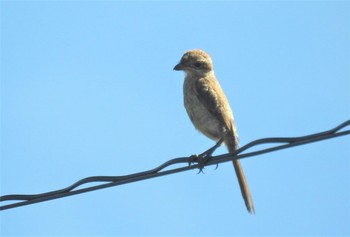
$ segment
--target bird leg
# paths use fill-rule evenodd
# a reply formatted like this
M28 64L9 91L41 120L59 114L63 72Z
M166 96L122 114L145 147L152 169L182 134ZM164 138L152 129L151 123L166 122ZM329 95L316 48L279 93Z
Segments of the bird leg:
M212 157L212 155L217 148L223 143L224 139L225 138L221 138L214 146L204 152L199 155L192 155L190 158L189 165L190 165L195 162L198 163L199 167L199 172L197 173L203 173L203 171L204 167L207 163ZM216 167L215 169L217 169L218 165L218 163Z
M224 138L221 138L215 145L201 154L200 153L199 157L204 158L209 158L208 161L212 156L212 155L219 146L221 146L222 142L223 144Z

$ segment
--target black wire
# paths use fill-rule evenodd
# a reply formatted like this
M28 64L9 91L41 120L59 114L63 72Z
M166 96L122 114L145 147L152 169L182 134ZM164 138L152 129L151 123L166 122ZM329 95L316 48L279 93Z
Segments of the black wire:
M322 132L300 137L284 137L264 138L253 141L231 153L211 157L203 163L200 157L206 154L204 153L198 156L183 157L172 159L153 169L128 175L120 176L93 176L82 179L65 188L45 193L28 195L19 194L5 195L0 197L0 201L22 201L14 203L0 206L0 210L4 210L17 207L69 196L105 188L129 183L176 173L198 168L201 170L205 166L214 165L236 159L241 159L279 150L314 142L346 135L350 135L350 130L338 132L342 129L350 125L350 120L347 121L332 129ZM252 147L263 144L268 144L270 143L283 143L281 145L241 154L242 153ZM75 189L84 184L92 183L93 182L108 182L106 183L75 190ZM186 163L186 166L167 170L163 170L172 165Z

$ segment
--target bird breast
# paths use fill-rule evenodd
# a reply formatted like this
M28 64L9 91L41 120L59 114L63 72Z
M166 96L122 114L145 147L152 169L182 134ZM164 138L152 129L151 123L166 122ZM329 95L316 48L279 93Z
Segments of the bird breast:
M205 135L213 140L217 141L221 139L224 133L225 129L222 123L210 113L204 105L200 101L197 96L195 85L196 80L185 79L184 86L184 105L187 112L192 122L196 129L197 129Z

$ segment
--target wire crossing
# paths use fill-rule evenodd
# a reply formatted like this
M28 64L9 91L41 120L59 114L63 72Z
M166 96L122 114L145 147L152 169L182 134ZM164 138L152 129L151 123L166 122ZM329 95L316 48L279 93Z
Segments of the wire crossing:
M172 159L155 168L146 171L122 176L93 176L84 178L65 188L49 192L38 194L15 194L0 196L0 202L8 201L12 202L17 200L17 202L0 206L0 211L13 208L32 204L70 196L105 188L116 186L129 183L167 175L194 169L198 169L201 171L204 167L234 160L235 159L241 159L255 156L275 151L333 138L348 135L350 134L350 129L342 131L342 130L350 125L350 120L349 120L332 129L322 132L299 137L275 137L259 139L251 142L240 148L234 152L216 156L207 156L207 151L213 151L212 148L205 152L199 155L193 155L189 157L181 157ZM245 152L249 149L255 146L263 144L274 144L272 143L278 144L271 147L249 152ZM78 187L82 185L91 183L93 182L98 182L103 183L92 186L83 188ZM168 169L167 168L176 164L184 164L183 167ZM214 150L217 148L215 145Z

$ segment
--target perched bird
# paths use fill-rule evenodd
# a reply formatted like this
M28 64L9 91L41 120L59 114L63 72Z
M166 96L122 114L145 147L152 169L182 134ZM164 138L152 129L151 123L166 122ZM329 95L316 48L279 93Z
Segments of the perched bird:
M183 89L184 97L184 105L191 121L198 130L211 139L217 142L221 140L225 143L229 152L234 152L238 146L238 136L231 108L225 95L218 82L214 73L212 60L207 53L198 49L187 51L182 57L180 61L174 68L175 71L185 71L185 77ZM239 160L234 160L233 163L244 200L249 213L254 214L254 206L246 178Z

